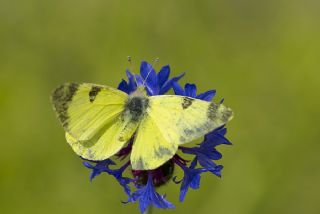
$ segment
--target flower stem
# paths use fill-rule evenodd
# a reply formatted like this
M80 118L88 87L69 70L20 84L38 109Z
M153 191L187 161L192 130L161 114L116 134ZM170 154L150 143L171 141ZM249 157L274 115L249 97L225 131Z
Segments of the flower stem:
M152 214L153 212L153 206L149 206L143 214Z

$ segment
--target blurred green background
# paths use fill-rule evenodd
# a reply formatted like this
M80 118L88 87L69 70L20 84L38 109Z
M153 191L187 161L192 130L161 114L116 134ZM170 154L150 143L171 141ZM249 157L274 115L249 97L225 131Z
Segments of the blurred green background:
M122 189L111 176L101 175L91 184L89 180L89 172L65 142L63 131L54 114L49 99L50 92L60 84L66 82L94 82L116 87L125 74L128 54L133 57L134 71L138 72L140 61L160 57L159 69L161 65L170 64L174 75L187 72L181 83L192 82L198 85L200 91L217 89L216 101L225 98L225 103L235 111L235 118L228 126L228 138L235 144L230 147L224 146L220 148L224 156L220 162L224 167L222 180L210 174L202 176L201 187L198 191L190 190L184 203L178 203L179 186L171 183L160 189L176 206L175 210L155 210L155 213L217 213L221 214L282 213L320 213L319 127L320 43L320 2L315 0L281 0L259 1L250 0L204 1L141 1L63 0L50 1L36 0L0 0L0 120L1 139L0 172L0 213L105 213L139 213L136 204L123 205L119 202L126 199Z

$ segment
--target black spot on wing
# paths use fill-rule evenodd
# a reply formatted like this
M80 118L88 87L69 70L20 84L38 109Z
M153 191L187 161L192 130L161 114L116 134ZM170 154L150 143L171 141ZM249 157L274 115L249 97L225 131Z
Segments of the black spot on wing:
M189 136L194 134L196 132L192 129L187 128L183 130L185 131L184 132L186 136Z
M191 106L194 100L193 98L188 97L184 97L182 103L183 104L181 104L183 109L186 109Z
M90 102L93 102L100 91L101 91L102 87L97 86L93 86L90 91L89 94L89 98Z
M232 114L233 114L231 110L227 108L228 109L225 109L222 113L222 118L221 119L223 123L227 123L232 116Z
M160 147L156 150L155 151L155 156L159 158L162 158L164 156L171 156L175 155L171 152L172 151L164 147Z
M148 166L148 164L142 160L141 156L137 161L136 165L136 169L139 170L145 170Z
M219 105L215 103L212 102L212 104L211 102L207 110L207 117L211 120L215 120L217 116L217 112Z
M89 148L87 151L87 156L89 160L93 160L94 159L94 155L91 149Z
M67 121L69 117L67 112L69 104L72 100L73 97L77 91L79 86L79 84L75 83L68 83L70 84L65 84L59 87L53 92L52 97L52 101L55 109L57 113L58 117L60 121L64 126L68 126Z
M182 136L180 136L179 141L182 142L186 142L186 138Z

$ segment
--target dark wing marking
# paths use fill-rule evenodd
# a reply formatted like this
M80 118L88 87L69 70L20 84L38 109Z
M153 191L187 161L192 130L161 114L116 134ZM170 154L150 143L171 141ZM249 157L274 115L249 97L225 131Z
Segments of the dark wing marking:
M191 106L194 100L193 98L187 97L183 97L182 106L183 109L186 109Z
M51 97L55 110L57 113L58 117L63 125L65 126L69 125L67 123L69 117L67 112L69 104L72 100L73 97L77 91L79 86L79 84L75 83L70 83L59 86L52 94L52 97Z
M92 87L89 93L89 98L90 102L93 102L100 91L101 91L102 87L98 86L92 86Z

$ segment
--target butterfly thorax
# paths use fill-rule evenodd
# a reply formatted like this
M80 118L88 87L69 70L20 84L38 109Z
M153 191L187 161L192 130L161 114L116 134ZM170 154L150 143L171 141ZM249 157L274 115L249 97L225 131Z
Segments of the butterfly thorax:
M128 99L125 105L124 114L126 117L130 117L132 121L136 121L136 122L140 121L142 117L145 113L149 105L149 100L146 91L144 87L140 86L141 87L138 87L136 91L129 95Z

